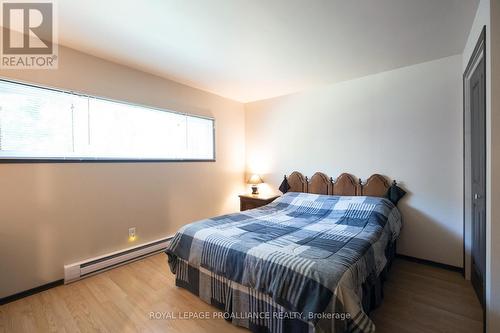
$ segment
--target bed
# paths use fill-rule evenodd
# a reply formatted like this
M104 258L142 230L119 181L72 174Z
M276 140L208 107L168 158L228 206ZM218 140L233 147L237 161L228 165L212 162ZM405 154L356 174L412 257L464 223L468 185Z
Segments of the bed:
M375 327L367 313L381 302L382 294L382 283L395 251L395 243L401 228L401 216L394 203L385 197L391 187L382 175L373 175L364 184L345 173L335 180L317 172L310 180L295 171L286 180L288 192L268 205L255 209L208 219L184 226L175 235L166 251L170 268L176 276L176 285L184 288L223 311L224 318L236 325L248 328L254 332L375 332Z

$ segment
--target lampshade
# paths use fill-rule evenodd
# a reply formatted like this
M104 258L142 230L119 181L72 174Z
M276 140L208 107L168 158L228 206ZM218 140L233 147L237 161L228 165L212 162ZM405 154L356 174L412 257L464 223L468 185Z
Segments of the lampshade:
M254 174L249 178L248 183L249 184L255 185L258 184L263 183L263 182L262 178L258 175L256 174Z

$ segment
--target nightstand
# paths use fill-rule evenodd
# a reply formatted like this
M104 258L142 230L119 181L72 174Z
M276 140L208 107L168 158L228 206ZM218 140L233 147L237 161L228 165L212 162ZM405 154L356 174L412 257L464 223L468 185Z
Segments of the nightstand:
M258 195L247 194L243 195L239 195L240 199L240 211L242 211L257 208L268 204L275 200L275 199L279 197L279 195Z

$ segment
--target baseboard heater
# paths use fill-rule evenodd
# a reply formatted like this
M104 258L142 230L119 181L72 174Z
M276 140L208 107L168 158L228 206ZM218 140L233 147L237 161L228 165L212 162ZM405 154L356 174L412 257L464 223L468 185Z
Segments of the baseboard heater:
M64 266L64 283L67 284L78 280L116 267L157 253L163 251L167 246L172 237L165 238L115 252L102 256L90 259Z

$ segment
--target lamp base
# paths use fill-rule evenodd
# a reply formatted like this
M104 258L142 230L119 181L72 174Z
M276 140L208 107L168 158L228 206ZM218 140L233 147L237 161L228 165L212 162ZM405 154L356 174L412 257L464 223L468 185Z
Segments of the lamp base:
M255 185L254 185L250 188L252 188L252 195L257 195L259 194L258 189L259 188Z

